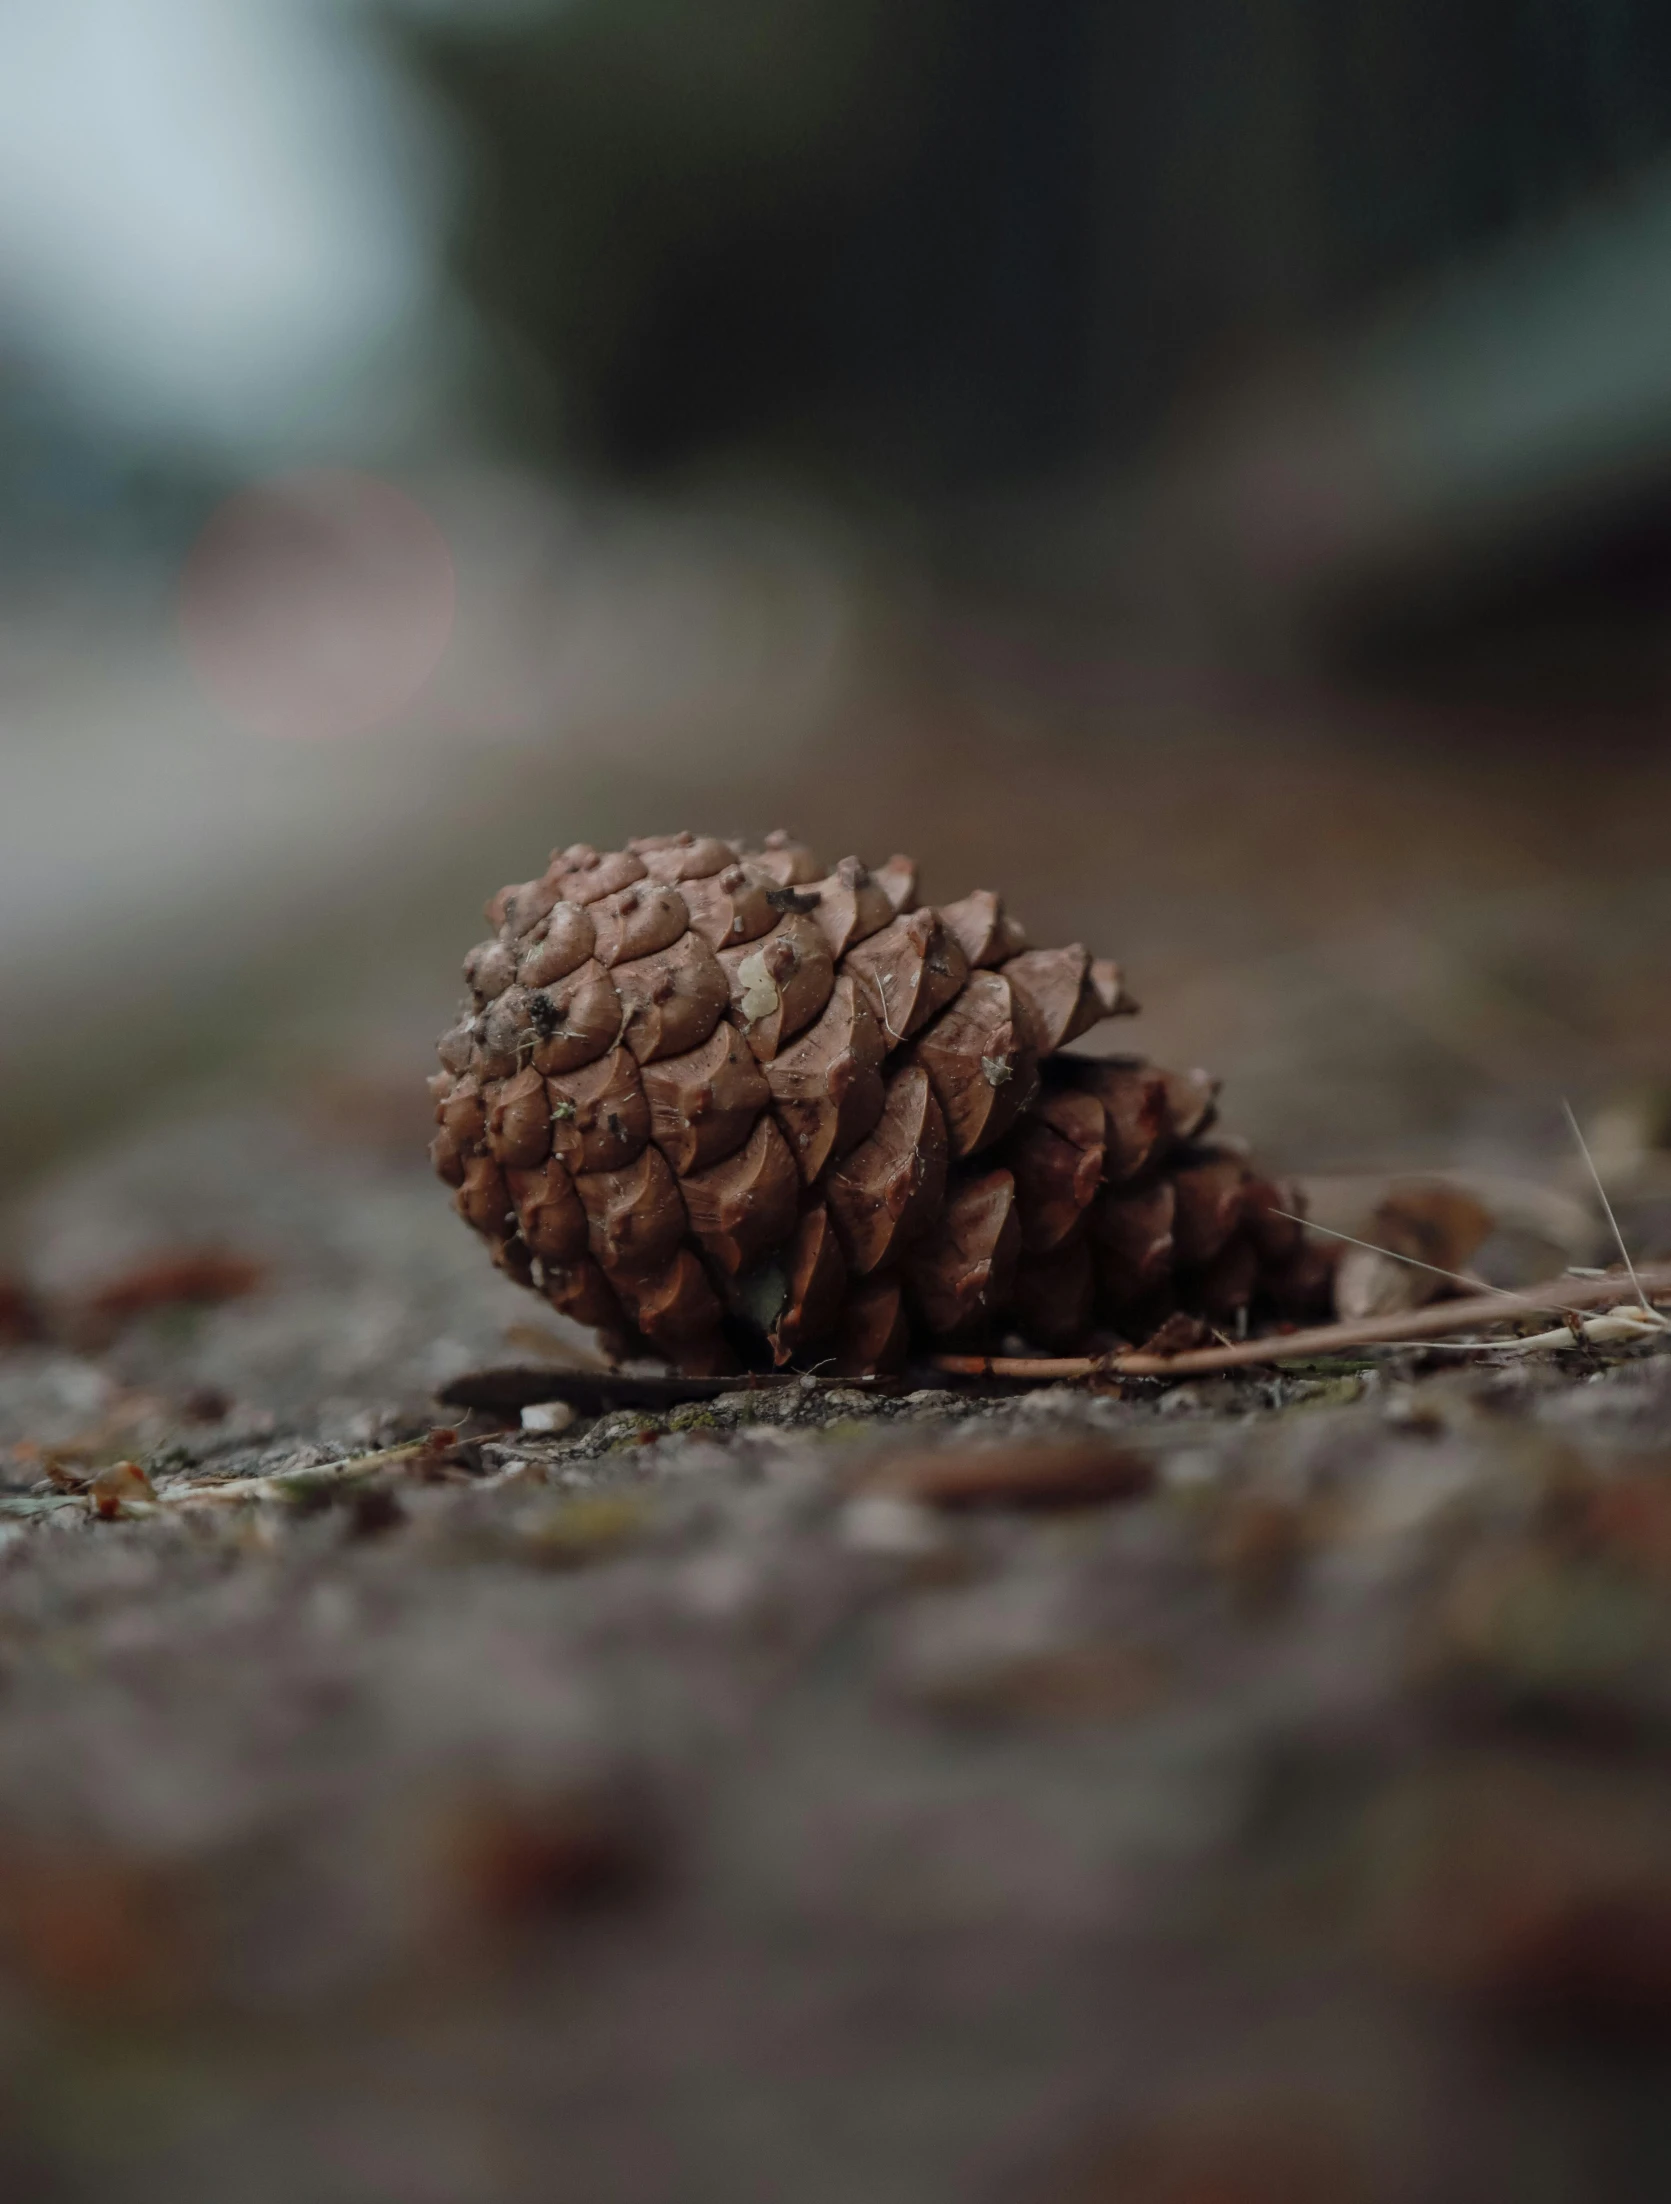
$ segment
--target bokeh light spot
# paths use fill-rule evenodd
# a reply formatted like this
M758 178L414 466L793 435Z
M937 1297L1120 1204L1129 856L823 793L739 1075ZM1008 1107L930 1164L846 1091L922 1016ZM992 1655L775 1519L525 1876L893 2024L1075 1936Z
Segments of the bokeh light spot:
M242 727L276 737L315 739L363 732L391 721L412 704L438 667L451 633L457 596L453 561L440 527L414 500L388 482L347 470L310 470L273 478L233 496L213 514L188 557L181 582L180 617L189 661L219 707Z

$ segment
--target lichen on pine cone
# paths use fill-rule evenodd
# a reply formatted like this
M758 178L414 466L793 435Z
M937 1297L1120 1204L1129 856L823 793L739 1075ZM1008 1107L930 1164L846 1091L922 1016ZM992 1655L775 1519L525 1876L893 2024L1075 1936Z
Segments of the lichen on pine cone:
M1204 1075L1067 1053L1067 1043L1134 1007L1117 967L1075 946L1036 950L990 891L937 908L916 904L916 866L901 856L874 870L849 857L826 873L807 848L775 833L758 850L681 832L604 853L582 844L556 852L542 878L503 889L486 906L494 932L464 960L470 998L439 1046L433 1164L499 1266L567 1316L598 1329L611 1353L653 1352L692 1374L788 1365L853 1375L899 1367L915 1347L995 1345L1010 1336L1055 1353L1140 1341L1180 1310L1233 1330L1268 1316L1305 1316L1327 1301L1327 1265L1288 1215L1296 1203L1251 1169L1239 1144L1211 1139L1216 1087Z

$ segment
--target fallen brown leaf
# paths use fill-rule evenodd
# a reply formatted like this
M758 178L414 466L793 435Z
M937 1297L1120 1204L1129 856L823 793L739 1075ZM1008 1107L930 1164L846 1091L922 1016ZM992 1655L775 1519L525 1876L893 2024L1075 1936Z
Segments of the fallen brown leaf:
M1147 1355L1165 1357L1211 1346L1215 1337L1212 1329L1197 1317L1177 1310L1165 1319L1142 1344L1138 1351Z
M28 1344L43 1337L46 1329L43 1312L35 1298L24 1285L14 1279L0 1278L0 1345Z
M252 1259L213 1249L187 1249L155 1259L113 1279L88 1295L83 1306L90 1317L107 1322L120 1322L155 1309L182 1304L212 1305L253 1293L265 1282L266 1266Z
M1564 1763L1498 1758L1418 1781L1387 1800L1375 1818L1370 1853L1378 1868L1374 1910L1380 1948L1395 1967L1518 2019L1572 2030L1667 2029L1671 2019L1671 1815L1658 1776L1577 1759Z
M155 1503L157 1495L146 1473L133 1461L123 1461L99 1471L87 1487L95 1512L104 1520L118 1519L130 1502Z
M1210 1552L1239 1606L1250 1613L1265 1613L1280 1607L1292 1593L1300 1577L1309 1537L1304 1508L1289 1498L1245 1492L1231 1497L1213 1531Z
M1462 1188L1442 1180L1400 1182L1392 1186L1367 1220L1358 1225L1355 1237L1371 1245L1343 1247L1336 1270L1334 1295L1337 1314L1347 1320L1426 1306L1450 1288L1451 1281L1439 1273L1458 1274L1496 1227L1492 1212Z
M923 1682L910 1696L930 1711L952 1719L979 1722L1012 1721L1064 1724L1118 1720L1149 1710L1164 1693L1166 1678L1160 1663L1149 1653L1114 1643L1088 1643L1009 1658L970 1673Z
M1044 2192L1052 2204L1351 2204L1365 2194L1355 2160L1328 2115L1308 2107L1254 2106L1234 2112L1218 2106L1203 2107L1198 2115L1173 2114L1155 2121L1140 2133L1086 2155L1067 2181Z
M937 1508L1071 1508L1135 1497L1150 1491L1156 1478L1152 1463L1144 1456L1107 1439L1016 1441L996 1445L923 1449L891 1456L870 1470L864 1480L866 1486Z
M1661 1588L1671 1584L1671 1480L1664 1461L1650 1461L1606 1480L1593 1482L1574 1495L1557 1494L1552 1526L1584 1549L1593 1550Z
M152 1865L76 1844L17 1843L0 1840L0 1966L51 2005L87 2018L134 2017L176 2007L190 1991L197 1957L175 1880Z
M624 1785L579 1783L532 1799L482 1794L459 1803L444 1826L444 1882L450 1908L461 1910L467 1925L492 1931L516 1930L538 1919L630 1903L646 1894L662 1867L662 1830L646 1799Z

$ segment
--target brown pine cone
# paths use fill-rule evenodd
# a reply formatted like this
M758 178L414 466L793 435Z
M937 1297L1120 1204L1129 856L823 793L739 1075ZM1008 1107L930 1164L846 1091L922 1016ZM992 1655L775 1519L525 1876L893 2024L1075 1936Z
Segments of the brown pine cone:
M1169 1074L1134 1058L1078 1058L1066 1046L1103 1020L1135 1010L1116 967L1078 946L1035 950L990 891L938 908L916 905L916 866L901 856L874 870L849 857L831 871L782 833L755 850L681 833L603 854L581 844L556 852L541 879L502 889L486 908L495 933L464 960L470 998L441 1044L432 1161L499 1266L602 1335L613 1353L656 1352L689 1373L787 1365L855 1375L899 1366L914 1345L997 1346L1010 1336L1042 1350L1084 1352L1142 1339L1180 1310L1232 1331L1274 1317L1322 1313L1329 1269L1286 1215L1296 1201L1251 1170L1238 1144L1211 1140L1216 1088L1203 1074Z

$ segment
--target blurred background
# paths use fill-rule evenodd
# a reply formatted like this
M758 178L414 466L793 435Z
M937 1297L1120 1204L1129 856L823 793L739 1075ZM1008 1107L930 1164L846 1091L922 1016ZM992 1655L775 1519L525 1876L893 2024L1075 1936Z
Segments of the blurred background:
M236 1084L275 1084L406 1145L422 1135L420 1075L487 890L538 868L552 844L672 827L794 828L831 854L915 849L933 894L1000 885L1039 936L1082 936L1126 961L1149 1008L1141 1045L1225 1072L1232 1118L1283 1164L1374 1169L1556 1154L1561 1094L1618 1107L1664 1086L1671 601L1671 17L1645 0L1274 0L1254 11L1223 0L795 0L5 0L0 19L0 1170L13 1182L100 1129Z
M1580 1114L1637 1255L1671 1255L1671 8L1646 0L0 0L0 2195L6 2204L479 2204L503 2197L795 2204L1267 2204L1671 2197L1663 2075L1671 2015L1671 1546L1664 1355L1600 1376L1576 1354L1412 1386L1381 1368L1167 1391L1164 1409L1049 1391L1012 1411L1022 1490L1034 1431L1134 1432L1164 1465L1155 1505L933 1526L913 1500L852 1485L853 1396L811 1435L614 1419L536 1462L431 1428L437 1386L482 1363L566 1353L536 1303L482 1261L427 1170L428 1072L488 895L575 840L788 826L829 857L915 852L932 899L998 887L1035 935L1121 958L1146 1014L1105 1043L1224 1075L1226 1120L1347 1225L1405 1169L1471 1176L1500 1228L1478 1260L1498 1280L1614 1256L1561 1108ZM286 1497L146 1520L150 1473ZM884 1404L932 1444L945 1394ZM1081 2129L1117 2155L1047 2177Z

